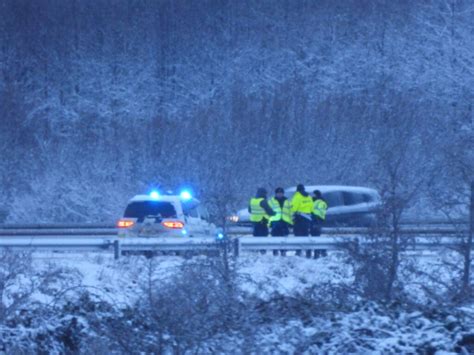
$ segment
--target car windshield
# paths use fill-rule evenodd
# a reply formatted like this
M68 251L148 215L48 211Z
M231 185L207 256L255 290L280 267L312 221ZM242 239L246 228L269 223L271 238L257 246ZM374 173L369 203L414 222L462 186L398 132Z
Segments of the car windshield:
M129 204L126 209L124 215L125 218L135 218L142 219L147 216L157 216L159 215L163 218L176 218L177 214L175 209L172 203L168 202L158 201L137 201Z

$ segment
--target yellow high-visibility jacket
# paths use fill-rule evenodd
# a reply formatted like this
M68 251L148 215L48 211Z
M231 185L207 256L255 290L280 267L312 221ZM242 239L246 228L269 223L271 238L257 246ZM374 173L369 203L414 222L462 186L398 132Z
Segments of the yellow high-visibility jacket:
M325 220L327 209L327 204L324 200L320 199L318 199L314 201L313 206L313 214L320 218L320 219Z
M290 202L287 198L283 204L283 208L281 208L280 204L277 199L273 197L273 198L269 200L269 205L275 213L275 215L270 217L270 222L282 220L288 223L289 224L293 224L292 217L291 206Z
M253 222L261 222L264 218L269 219L271 219L270 218L260 204L265 199L261 198L252 198L250 201L250 221Z
M307 214L311 215L311 214L313 210L313 202L312 198L308 195L304 196L298 190L294 195L291 202L291 210L293 214L297 214L298 213L303 214Z

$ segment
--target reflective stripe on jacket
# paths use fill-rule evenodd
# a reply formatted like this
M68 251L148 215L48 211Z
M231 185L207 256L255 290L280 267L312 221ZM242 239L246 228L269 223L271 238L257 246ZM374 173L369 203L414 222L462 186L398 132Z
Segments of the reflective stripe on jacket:
M320 219L325 220L327 209L327 204L324 200L320 199L318 199L314 201L313 208L313 214L319 217Z
M285 200L283 204L283 208L282 209L279 202L274 196L273 198L269 200L269 205L273 210L276 214L274 216L270 217L270 222L282 220L289 224L293 224L291 212L291 205L288 199Z

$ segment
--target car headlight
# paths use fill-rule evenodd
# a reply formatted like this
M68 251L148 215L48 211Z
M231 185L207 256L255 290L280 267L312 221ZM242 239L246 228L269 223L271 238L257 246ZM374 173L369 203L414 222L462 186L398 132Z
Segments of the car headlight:
M239 216L237 215L230 215L232 216L228 216L227 218L229 222L236 223L239 221Z

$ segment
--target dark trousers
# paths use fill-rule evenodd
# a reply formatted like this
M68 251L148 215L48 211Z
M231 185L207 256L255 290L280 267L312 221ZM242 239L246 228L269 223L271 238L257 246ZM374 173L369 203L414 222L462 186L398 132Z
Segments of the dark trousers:
M302 236L309 236L310 228L311 221L308 219L304 217L299 215L295 215L293 228L295 237ZM307 250L306 253L306 257L311 257L311 250ZM297 250L296 253L297 256L301 256L301 250Z
M295 215L294 219L294 223L293 228L295 237L296 236L309 236L310 224L310 220L306 218L299 215Z
M271 224L271 236L276 236L274 237L283 236L288 236L289 234L289 230L288 223L282 220L278 220L280 221L273 221ZM282 256L286 256L286 251L284 250L280 250ZM274 250L272 255L278 255L278 250Z
M253 236L258 237L267 237L269 232L268 227L268 220L264 219L262 221L258 222L253 222ZM266 252L265 250L261 250L260 252L261 254L265 254Z
M321 234L321 229L323 221L319 217L313 216L311 223L311 228L310 232L311 236L320 236Z
M253 222L253 236L264 236L264 237L268 236L269 231L268 228L268 221L264 219L260 222Z
M322 229L323 220L316 216L313 216L311 223L311 236L320 236L321 234L321 227ZM314 258L318 258L322 256L327 256L327 251L325 250L314 250Z
M289 230L288 225L285 221L281 220L279 221L273 221L271 224L271 235L274 236L288 236L289 234Z

